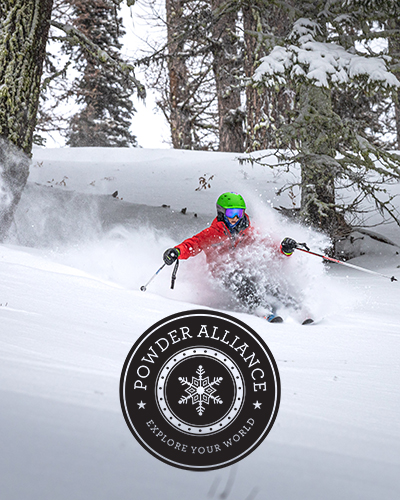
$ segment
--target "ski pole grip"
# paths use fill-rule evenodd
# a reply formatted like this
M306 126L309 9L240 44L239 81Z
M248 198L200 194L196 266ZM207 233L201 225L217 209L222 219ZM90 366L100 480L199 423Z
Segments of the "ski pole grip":
M176 262L172 273L171 280L171 289L174 289L175 282L178 269L179 265L179 260L176 260Z

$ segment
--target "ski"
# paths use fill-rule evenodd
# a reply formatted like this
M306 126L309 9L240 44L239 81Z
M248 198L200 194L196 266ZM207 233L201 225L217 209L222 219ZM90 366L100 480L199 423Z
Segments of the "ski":
M279 324L284 322L284 320L282 317L271 312L270 314L266 315L262 315L258 316L271 323L275 323ZM296 321L302 325L308 325L317 324L321 321L319 320L315 320L309 316L303 320L297 319L298 320Z

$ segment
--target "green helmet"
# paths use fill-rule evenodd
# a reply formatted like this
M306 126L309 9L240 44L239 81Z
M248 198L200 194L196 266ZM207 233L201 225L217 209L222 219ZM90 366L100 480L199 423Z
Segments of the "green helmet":
M242 196L239 194L231 192L228 192L221 194L216 203L217 213L225 214L226 209L231 208L237 208L245 210L246 206L245 202Z

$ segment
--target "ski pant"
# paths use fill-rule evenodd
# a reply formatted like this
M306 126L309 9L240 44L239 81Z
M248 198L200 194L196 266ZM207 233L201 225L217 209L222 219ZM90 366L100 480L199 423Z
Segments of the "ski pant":
M240 271L236 270L221 278L224 287L232 292L239 303L251 312L259 306L269 309L271 312L276 310L280 305L297 309L301 307L298 301L289 294L281 292L274 287L258 283L256 278L245 274Z

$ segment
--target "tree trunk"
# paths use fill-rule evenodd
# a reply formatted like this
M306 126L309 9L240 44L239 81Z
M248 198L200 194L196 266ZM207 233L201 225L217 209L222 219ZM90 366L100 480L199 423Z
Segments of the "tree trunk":
M245 2L242 8L244 32L245 55L244 58L244 68L246 80L249 82L254 74L257 63L263 54L262 44L259 43L258 36L261 35L261 22L260 11L256 8L258 3L254 2L249 3ZM250 82L246 87L246 151L252 151L262 149L265 142L265 127L263 127L262 110L264 105L263 100L265 93L261 94Z
M50 22L53 0L7 0L1 2L0 11L0 240L4 240L12 221L13 215L20 198L28 177L33 134L35 127L40 91L40 85Z
M174 149L192 149L192 119L189 106L190 88L189 90L188 73L184 56L182 53L184 49L184 38L180 33L183 23L183 8L186 0L166 0L167 39L168 43L168 53L169 95L170 115L169 119L170 123L172 143Z
M243 113L240 108L241 104L239 80L238 75L239 67L236 30L237 12L230 8L226 0L212 0L211 5L213 17L212 31L213 41L213 69L215 77L218 103L219 131L219 150L225 152L244 152Z
M242 7L243 17L245 52L244 64L245 76L248 82L246 89L246 151L251 151L278 147L275 135L277 129L289 122L289 113L292 109L294 92L289 88L276 89L272 88L264 88L260 90L258 86L250 84L252 78L261 58L265 55L267 45L264 31L270 36L279 38L286 35L291 25L287 11L283 7L275 5L272 1L259 0L255 2L245 2ZM273 37L269 44L271 48L275 43Z
M338 165L335 160L336 152L336 143L342 127L341 118L332 111L331 93L329 89L315 86L311 84L303 84L300 89L299 100L299 113L294 124L298 132L297 136L300 142L299 151L301 155L301 208L300 213L304 222L326 233L335 238L340 228L347 227L344 219L336 213L335 200L335 181L338 175Z

